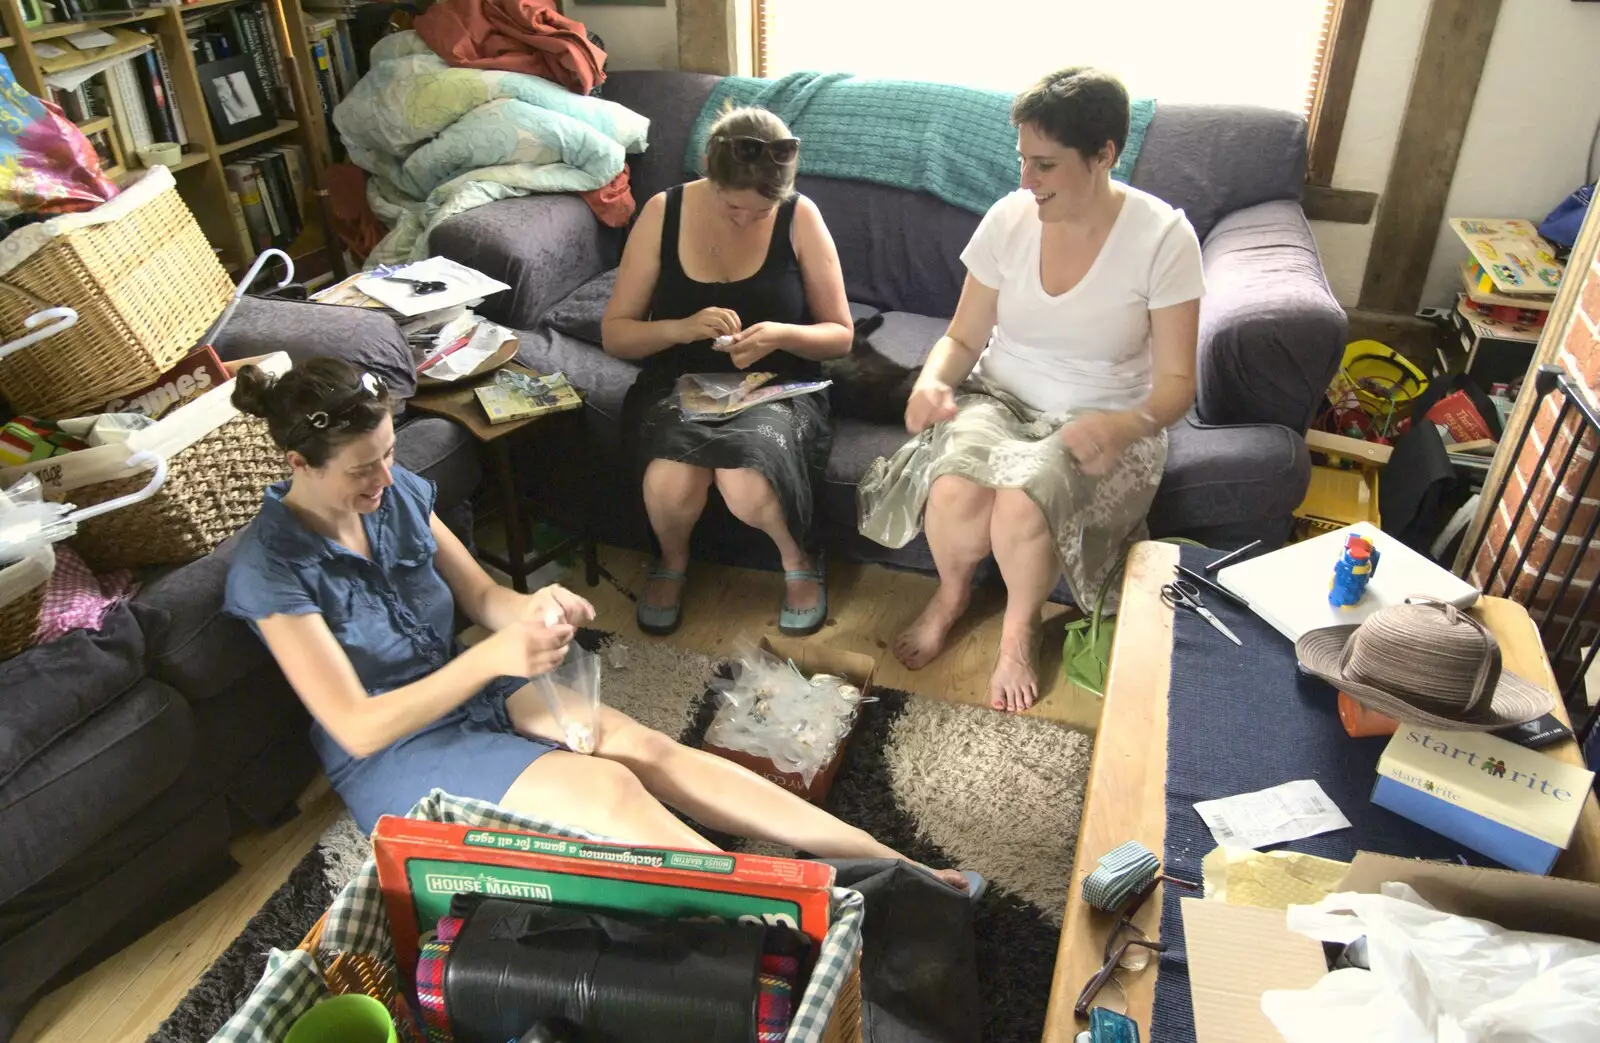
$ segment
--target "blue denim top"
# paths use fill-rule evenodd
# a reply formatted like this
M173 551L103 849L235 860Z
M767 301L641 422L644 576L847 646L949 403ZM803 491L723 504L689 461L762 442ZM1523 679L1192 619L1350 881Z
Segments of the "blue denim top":
M397 466L392 469L394 484L386 491L378 509L362 519L373 557L367 559L307 528L283 502L287 481L267 488L261 510L243 534L228 571L223 610L248 622L259 636L257 621L273 615L321 614L369 693L377 694L409 684L438 669L455 654L453 594L433 566L437 545L429 526L436 494L433 483Z

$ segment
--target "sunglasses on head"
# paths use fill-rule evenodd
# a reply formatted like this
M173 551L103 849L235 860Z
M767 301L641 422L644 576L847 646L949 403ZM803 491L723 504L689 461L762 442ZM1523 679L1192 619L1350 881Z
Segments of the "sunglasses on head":
M715 140L727 144L736 160L743 163L753 163L760 159L764 153L776 163L786 165L795 161L800 143L799 139L791 137L769 140L751 136L733 136L719 135Z

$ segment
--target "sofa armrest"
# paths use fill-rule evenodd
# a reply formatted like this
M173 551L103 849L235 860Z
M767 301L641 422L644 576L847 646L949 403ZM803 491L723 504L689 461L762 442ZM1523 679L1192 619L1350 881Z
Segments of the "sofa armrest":
M480 314L515 330L532 329L546 310L589 279L614 266L620 254L621 232L602 225L579 196L546 194L502 200L469 210L440 224L430 233L430 250L506 283L512 288L489 296L477 310Z
M1244 208L1221 219L1204 242L1203 255L1207 291L1201 305L1197 377L1197 413L1206 424L1274 423L1303 433L1316 414L1341 357L1347 338L1347 318L1327 285L1314 239L1298 202L1275 201Z

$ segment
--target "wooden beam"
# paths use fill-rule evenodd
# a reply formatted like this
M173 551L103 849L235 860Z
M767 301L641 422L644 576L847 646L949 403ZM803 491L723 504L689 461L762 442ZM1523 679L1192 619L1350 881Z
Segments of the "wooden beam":
M733 4L749 0L678 0L676 12L679 53L679 66L681 70L731 76L738 71L737 18Z
M1309 185L1331 186L1352 89L1371 7L1372 0L1336 0L1337 4L1323 71L1311 109L1308 131L1309 151L1306 177Z
M1364 225L1370 221L1379 201L1378 193L1355 190L1333 188L1307 183L1302 190L1302 207L1308 219L1331 222Z
M1461 146L1501 5L1501 0L1432 0L1392 163L1382 198L1359 303L1361 308L1405 314L1414 311L1421 299Z

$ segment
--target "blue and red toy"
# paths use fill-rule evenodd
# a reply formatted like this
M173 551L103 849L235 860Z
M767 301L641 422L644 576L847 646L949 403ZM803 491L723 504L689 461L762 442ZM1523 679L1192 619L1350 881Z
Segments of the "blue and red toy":
M1373 542L1359 535L1352 535L1347 538L1341 558L1335 567L1329 595L1329 603L1336 607L1344 608L1356 605L1364 595L1368 583L1374 574L1379 562L1380 555Z

